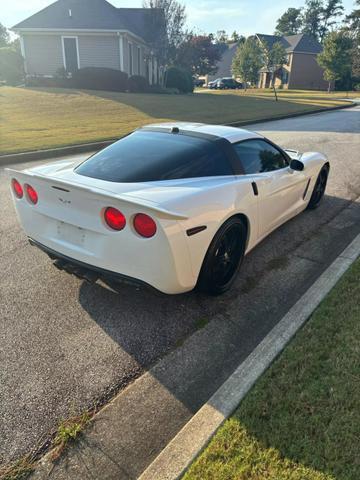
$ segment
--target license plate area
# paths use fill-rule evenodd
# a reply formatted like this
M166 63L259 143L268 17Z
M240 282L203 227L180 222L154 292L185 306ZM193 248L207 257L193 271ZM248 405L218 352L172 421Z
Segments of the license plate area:
M86 236L86 230L80 227L74 226L65 222L57 221L57 237L61 240L74 245L82 246L85 244Z

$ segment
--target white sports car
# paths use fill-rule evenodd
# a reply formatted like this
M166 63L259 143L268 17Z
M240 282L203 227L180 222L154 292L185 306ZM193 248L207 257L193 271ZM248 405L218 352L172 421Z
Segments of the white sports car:
M151 125L137 130L82 162L61 161L21 171L9 169L13 198L19 219L31 243L47 253L58 268L90 281L102 278L144 283L168 294L176 294L192 290L196 285L202 292L219 295L229 289L240 267L244 255L277 227L307 208L315 208L323 197L329 172L329 162L323 154L314 152L304 153L282 149L257 133L232 127L185 123Z

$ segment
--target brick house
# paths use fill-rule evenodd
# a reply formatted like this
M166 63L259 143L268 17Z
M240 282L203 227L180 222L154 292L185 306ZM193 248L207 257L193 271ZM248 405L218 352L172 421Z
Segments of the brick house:
M274 43L279 42L284 46L287 54L287 60L286 64L275 72L274 82L276 87L282 86L287 89L305 89L326 90L329 84L323 79L323 69L317 64L317 56L322 50L320 43L311 36L304 34L300 34L288 36L280 36L260 34L256 34L255 37L261 44L267 44L270 48ZM230 44L222 56L215 73L206 77L206 82L221 77L229 77L233 76L231 71L232 61L237 49L237 44ZM270 87L271 79L271 73L265 69L261 69L259 75L258 88L266 88Z
M284 46L287 54L287 62L279 69L275 72L274 81L275 87L283 86L283 88L294 89L303 89L326 90L328 87L328 82L323 79L323 69L317 64L317 56L322 50L320 43L312 37L306 34L300 34L288 36L278 36L272 35L256 34L256 37L261 44L267 44L270 48L274 43L279 42ZM264 68L260 72L258 88L267 88L271 86L271 73Z

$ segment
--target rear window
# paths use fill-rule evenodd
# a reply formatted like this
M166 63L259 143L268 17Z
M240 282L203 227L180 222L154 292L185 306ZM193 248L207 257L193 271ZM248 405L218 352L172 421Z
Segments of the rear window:
M93 156L76 168L78 174L90 177L113 182L142 182L225 175L233 175L233 172L224 153L216 142L207 139L178 134L140 130L135 132L106 148Z

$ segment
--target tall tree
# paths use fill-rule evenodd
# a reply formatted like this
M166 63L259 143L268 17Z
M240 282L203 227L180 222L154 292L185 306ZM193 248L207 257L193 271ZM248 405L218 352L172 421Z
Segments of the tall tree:
M233 43L235 43L239 41L240 37L240 36L237 32L235 29L231 35L229 40Z
M306 0L306 4L302 14L302 27L301 31L318 39L320 39L320 31L322 18L323 4L322 0Z
M276 26L275 35L293 35L299 33L302 25L301 10L300 8L288 8L282 16L278 20Z
M325 3L324 0L307 0L302 15L302 24L301 31L310 35L322 42L327 34L335 25L342 14L344 9L342 4L342 0L327 0Z
M166 63L173 63L177 49L184 39L185 36L184 27L186 19L185 5L183 5L176 0L143 0L143 7L153 9L153 14L148 26L149 32L152 39L151 43L157 54L161 62Z
M232 64L232 73L241 79L245 84L245 88L246 90L247 83L256 84L259 76L259 71L263 65L263 57L262 59L263 52L257 40L253 37L248 37L237 49Z
M216 69L216 64L221 58L221 54L216 45L212 41L212 37L205 35L195 35L194 33L190 32L183 43L178 48L176 59L176 64L181 66L192 72L193 74L202 75L213 73Z
M220 30L216 32L215 41L218 43L228 43L229 38L225 30Z
M351 70L351 50L353 45L351 40L348 35L341 31L333 31L328 34L324 41L324 47L322 52L318 55L317 60L319 64L324 70L324 77L329 83L328 90L330 93L331 87L331 83L341 79L350 74Z
M345 29L351 32L352 36L360 38L360 0L356 0L355 3L355 7L353 11L348 15L346 16L344 21L345 27Z
M352 76L360 78L360 0L356 0L354 10L348 15L346 17L344 21L344 29L352 40L353 44L351 51L352 63Z
M8 32L7 28L0 23L0 47L3 47L8 45L10 41L10 36Z
M284 47L281 42L275 42L271 47L266 43L262 43L263 56L262 54L263 62L263 66L270 72L271 76L271 80L270 84L273 89L276 101L278 100L276 91L275 86L275 74L277 70L281 69L286 62L286 51Z
M333 28L338 22L338 18L344 13L344 8L342 4L342 0L328 0L326 4L323 6L322 13L322 19L321 26L319 32L320 41L322 42L325 37L331 28Z

